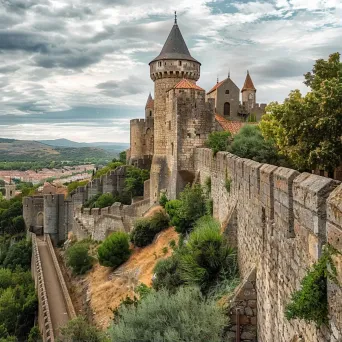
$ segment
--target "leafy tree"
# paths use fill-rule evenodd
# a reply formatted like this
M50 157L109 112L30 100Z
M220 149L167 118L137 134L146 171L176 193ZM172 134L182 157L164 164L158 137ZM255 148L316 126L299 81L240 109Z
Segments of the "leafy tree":
M274 143L270 140L265 140L263 136L259 127L255 125L245 125L234 138L230 148L230 152L240 157L254 160L261 163L267 163L275 165L285 165L285 161L279 155L276 147Z
M28 336L28 342L40 342L42 341L42 337L39 330L38 326L34 326L30 331L30 332Z
M212 149L214 154L215 156L217 152L222 151L228 151L231 140L231 136L230 132L226 131L221 131L219 132L214 132L210 133L206 142L205 141L205 146Z
M57 342L102 342L106 341L104 334L99 331L95 327L88 324L85 318L81 316L79 316L74 319L68 322L65 326L60 328L60 335Z
M125 180L125 186L124 191L132 195L131 196L131 197L142 196L144 193L144 182L149 179L149 171L131 166L131 167L128 168Z
M114 170L120 166L121 166L124 164L119 161L115 161L108 164L107 165L96 172L93 178L95 179L105 175L109 172Z
M166 205L169 200L168 199L165 192L162 192L162 193L159 200L159 203L164 209Z
M120 152L119 156L119 160L124 166L126 163L126 156L127 158L126 154L126 151L121 151L123 152Z
M83 241L79 241L74 244L67 249L66 253L67 265L72 268L74 274L83 274L85 273L92 268L93 259L89 254L88 252L89 248L89 243Z
M129 242L129 237L126 233L122 232L115 232L110 235L100 246L98 249L98 257L100 264L107 267L111 267L116 268L126 261L127 261L130 255Z
M31 243L32 242L24 240L24 239L19 242L12 244L9 249L4 260L3 265L3 266L12 270L15 270L18 266L22 268L24 270L30 270L31 260L32 248Z
M342 125L342 66L339 53L334 53L326 60L320 59L316 61L312 71L305 74L305 84L312 89L303 97L299 90L292 91L283 104L273 103L267 107L267 112L260 125L264 136L274 141L282 154L290 158L296 167L301 170L323 169L331 173L335 167L340 166L342 153L342 141L341 137Z
M158 292L152 292L143 300L137 306L121 307L119 311L120 318L118 324L113 324L109 332L112 341L129 342L135 341L144 342L156 341L173 342L179 342L183 341L194 342L223 342L224 328L227 322L224 312L219 308L215 302L204 298L198 289L194 288L180 288L174 295L170 296L169 292L162 290Z

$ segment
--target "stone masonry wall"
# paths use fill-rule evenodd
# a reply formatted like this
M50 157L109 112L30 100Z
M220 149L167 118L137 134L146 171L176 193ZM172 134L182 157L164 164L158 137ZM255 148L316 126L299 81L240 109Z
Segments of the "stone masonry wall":
M211 149L197 149L195 155L196 177L203 185L208 177L211 177L211 189L214 205L214 215L228 230L232 228L238 251L239 267L243 278L256 267L256 286L258 317L257 322L258 330L257 337L259 342L286 342L301 338L308 342L333 342L342 341L342 288L334 284L330 284L328 293L330 314L330 328L317 329L314 325L297 320L287 321L284 315L285 307L294 291L299 289L301 281L309 268L319 257L323 246L327 241L342 252L342 185L330 179L307 173L301 174L294 170L255 162L237 157L228 153L218 153L214 158ZM342 257L337 255L336 262L340 284L342 284ZM230 224L230 218L235 216L234 224Z
M149 198L130 205L123 205L120 203L115 203L110 207L100 209L96 208L92 209L77 207L74 212L74 216L73 231L78 239L83 239L88 237L100 241L105 239L111 233L117 231L124 231L129 232L132 230L134 221L139 217L142 217L145 212L150 208L150 201Z

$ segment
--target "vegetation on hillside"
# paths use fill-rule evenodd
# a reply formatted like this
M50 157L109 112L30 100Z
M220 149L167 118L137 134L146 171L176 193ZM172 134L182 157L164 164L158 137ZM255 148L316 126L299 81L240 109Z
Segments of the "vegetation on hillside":
M84 274L91 269L94 261L93 257L89 255L89 248L92 242L88 240L80 240L82 241L76 242L67 248L66 253L66 262L67 266L71 267L74 274L79 275Z
M335 167L339 166L342 160L342 141L341 137L342 127L342 65L339 52L329 55L328 60L320 59L316 61L312 71L305 74L305 83L311 90L304 96L297 90L291 92L283 104L271 103L267 108L267 115L264 115L260 125L263 134L266 139L274 141L281 154L288 157L298 170L304 170L321 169L327 171L331 174Z
M114 324L109 331L111 341L129 342L134 341L148 342L153 341L178 342L184 341L193 342L223 342L224 328L227 323L223 310L218 307L215 301L205 298L198 289L189 287L190 288L181 288L172 296L165 290L150 293L136 306L122 306L119 310L120 319L118 323Z

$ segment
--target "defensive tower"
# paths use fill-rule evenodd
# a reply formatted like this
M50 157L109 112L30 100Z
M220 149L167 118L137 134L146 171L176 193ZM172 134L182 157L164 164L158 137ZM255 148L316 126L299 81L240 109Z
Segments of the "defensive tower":
M252 112L256 106L256 90L248 70L247 73L246 78L244 84L244 85L241 91L242 95L242 103L250 114Z
M154 100L154 153L151 170L151 202L153 203L157 201L160 191L167 188L167 179L169 171L167 167L166 156L166 101L167 91L172 88L184 78L195 84L200 76L200 62L193 58L190 53L179 28L177 21L177 15L175 15L175 21L170 33L163 47L161 52L155 59L150 62L150 76L155 85L154 89L155 93Z

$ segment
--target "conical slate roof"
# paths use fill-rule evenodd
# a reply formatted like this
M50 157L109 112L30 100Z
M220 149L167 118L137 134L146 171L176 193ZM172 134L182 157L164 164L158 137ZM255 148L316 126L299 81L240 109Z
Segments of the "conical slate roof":
M159 56L149 63L156 61L174 59L193 61L199 63L198 61L191 56L180 30L176 22L175 22Z
M254 86L253 82L248 71L247 70L247 74L244 85L241 91L242 93L245 90L256 90Z
M154 108L154 101L151 95L151 93L149 93L149 96L146 103L145 109L152 108Z

